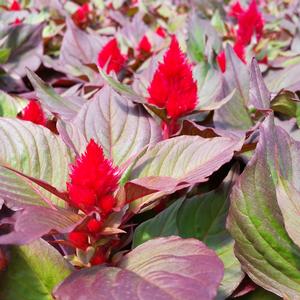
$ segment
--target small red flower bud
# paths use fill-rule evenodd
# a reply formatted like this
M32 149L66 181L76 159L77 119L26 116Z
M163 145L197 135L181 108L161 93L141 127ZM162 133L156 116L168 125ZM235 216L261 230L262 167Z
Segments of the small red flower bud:
M95 253L90 262L93 265L99 265L106 262L107 260L104 250L103 250L100 248L98 248Z
M15 0L14 0L10 6L9 9L11 11L17 11L21 10L21 6L19 2Z
M88 3L85 3L74 12L76 13L73 13L72 18L77 25L81 25L86 23L88 21L88 17L90 12L91 11Z
M151 47L152 47L150 42L146 35L144 35L140 42L138 46L138 51L142 53L151 53Z
M122 69L125 63L126 59L121 53L117 43L117 40L114 38L107 43L98 54L98 65L102 68L104 68L107 64L107 73L109 73L113 71L117 73Z
M163 38L166 38L167 35L165 29L160 26L156 29L156 34Z
M31 122L36 124L45 126L46 124L46 119L43 111L39 102L34 100L30 100L27 106L23 109L19 118L26 121L31 121Z
M103 220L99 220L99 221L93 218L88 221L87 226L88 230L92 233L96 233L99 232L104 223Z
M77 231L73 231L68 234L68 238L70 242L71 242L73 246L82 250L86 250L89 244L88 243L88 236L85 232Z

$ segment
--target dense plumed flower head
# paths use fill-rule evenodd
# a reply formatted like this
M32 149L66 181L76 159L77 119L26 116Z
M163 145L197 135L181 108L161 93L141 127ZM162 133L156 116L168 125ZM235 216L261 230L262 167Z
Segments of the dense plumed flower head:
M10 6L9 9L11 11L17 11L21 10L21 6L19 2L15 0L14 0Z
M197 100L197 85L192 74L191 65L188 63L184 54L181 50L175 36L173 36L170 46L165 55L162 63L160 63L148 88L149 97L148 98L148 102L161 108L165 108L168 116L174 119L184 115L189 112L193 111L195 108Z
M78 25L86 23L88 20L89 13L91 12L90 8L88 3L85 3L75 11L75 12L72 16L72 17L76 24L78 24Z
M127 58L123 55L122 55L118 45L117 41L114 37L105 45L99 53L98 56L98 65L102 68L104 68L107 64L107 73L109 73L113 71L117 73L121 70L125 63L126 59Z
M45 126L46 124L46 119L43 111L41 106L38 101L36 101L32 99L33 100L30 100L27 106L23 109L19 118L23 120L30 121L36 124Z
M248 45L251 41L252 37L256 32L256 37L258 41L262 37L264 24L264 20L261 13L259 11L255 0L252 0L247 10L244 11L240 14L237 16L238 21L237 40L245 45Z
M119 168L113 166L111 161L105 158L101 147L95 143L94 139L91 139L84 154L79 157L71 167L70 181L67 185L71 205L88 213L94 210L99 210L103 218L112 211L116 202L112 194L117 189L120 176Z
M228 15L234 17L234 18L238 18L241 14L245 12L241 5L239 1L237 1L237 2L230 6L230 11L229 9Z

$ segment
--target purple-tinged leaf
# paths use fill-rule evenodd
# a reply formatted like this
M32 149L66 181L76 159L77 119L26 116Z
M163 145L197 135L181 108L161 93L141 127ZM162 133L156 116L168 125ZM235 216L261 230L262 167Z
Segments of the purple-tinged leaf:
M266 86L257 62L255 58L253 58L251 63L250 72L250 89L249 104L254 106L257 109L269 109L270 107L270 103L271 95Z
M54 296L59 300L70 300L76 298L78 299L86 297L90 300L105 300L111 298L117 300L146 300L150 299L163 300L181 299L198 300L212 300L215 296L220 282L223 276L223 265L214 252L206 247L204 244L194 239L183 239L173 236L166 238L160 238L149 241L141 245L125 255L117 267L97 267L81 271L74 273L61 284L57 288L54 292Z
M123 96L127 99L137 103L142 103L142 104L146 103L145 97L138 95L130 86L120 83L118 80L111 76L107 74L100 68L99 67L99 72L104 80L111 88L122 96Z
M88 64L97 63L97 58L98 54L103 46L107 41L106 37L101 37L98 35L88 32L83 31L76 26L71 19L67 19L67 30L64 36L61 49L60 56L60 61L67 65L76 66L80 66L83 64Z
M286 120L282 120L275 118L274 123L275 121L275 125L284 129L294 140L299 141L300 141L300 130L296 123L295 119Z
M280 179L276 191L278 204L281 210L282 215L284 220L284 224L288 234L294 242L296 244L300 247L300 230L299 232L300 224L300 192L296 190L292 184L287 181Z
M27 206L20 211L17 211L12 217L1 220L0 224L12 224L14 228L12 231L4 235L0 235L0 244L9 244L20 245L29 243L52 231L60 233L66 233L70 232L83 221L82 217L72 211L56 207L55 209L34 205L32 206Z
M149 148L147 152L138 160L132 171L131 176L132 183L142 186L151 190L155 190L159 191L159 195L154 194L152 196L140 199L131 203L131 208L135 210L156 199L160 196L172 193L187 186L191 186L197 183L207 181L210 175L219 169L222 165L231 160L235 152L240 150L243 143L243 139L234 139L226 137L217 137L208 139L197 136L180 136L167 140L163 141ZM129 182L125 188L131 188Z
M230 101L229 101L220 108L215 111L214 115L214 119L215 127L225 129L245 130L249 129L252 125L252 121L249 113L247 107L249 100L249 74L247 66L239 59L230 45L227 45L226 52L226 71L224 75L225 80L224 87L225 95L227 95L236 89L236 91Z
M11 27L9 32L3 45L1 45L5 48L11 49L10 55L8 59L5 64L1 66L5 71L11 74L16 74L22 77L26 75L26 71L25 68L27 67L35 71L40 65L41 61L41 56L43 52L43 43L42 36L43 24L36 25L20 24L21 25Z
M298 64L292 65L285 68L281 70L272 70L267 74L265 82L269 90L274 93L278 93L283 89L289 90L294 92L300 90L300 73L299 62Z
M6 271L1 274L0 289L0 296L1 300L10 300L14 299L31 300L37 299L42 300L48 300L53 299L51 295L54 287L68 276L71 272L72 268L56 249L54 248L42 239L25 246L17 247L15 246L10 248L10 262Z
M38 99L44 104L46 108L52 112L61 115L65 119L69 119L73 118L80 109L84 102L82 99L78 101L79 97L75 97L77 101L70 101L66 99L57 93L54 89L39 78L35 73L28 69L27 71L27 75L30 81L36 92Z
M115 92L110 87L106 86L91 99L82 108L76 117L69 124L73 125L73 129L66 123L66 128L72 141L80 143L75 146L79 153L82 148L82 142L80 136L84 136L87 142L92 138L103 147L105 155L113 160L116 165L123 163L132 156L136 154L143 149L146 145L156 143L161 140L161 129L144 109L142 106L133 103L127 100ZM77 137L73 140L74 133ZM76 127L78 132L76 134Z
M234 131L218 129L219 128L208 127L201 125L189 120L183 120L181 129L180 130L180 135L195 135L200 136L204 138L223 137L226 137L234 139L239 140L245 135L245 133L238 131Z
M284 220L278 202L276 191L278 183L278 173L284 179L299 185L299 143L293 142L282 129L274 126L272 117L268 117L260 128L260 136L256 151L237 183L233 188L228 221L228 228L235 241L235 253L245 271L254 282L266 289L280 296L299 300L300 286L300 249L290 238L285 229Z
M59 136L55 135L46 128L27 121L23 121L16 119L0 118L0 142L2 146L0 148L0 196L9 207L21 207L24 205L47 205L45 199L62 206L66 203L28 179L7 168L8 167L28 176L44 181L59 190L65 190L69 170L68 166L71 161L72 157L69 151Z
M122 27L123 27L120 31L120 32L129 42L131 46L136 47L147 31L148 29L143 20L143 13L139 13L135 14L131 21L126 21L129 19L126 19L125 24L124 23Z
M198 89L198 97L199 101L195 110L207 111L214 110L219 108L225 104L233 98L236 91L236 88L226 94L226 89L224 89L224 82L223 75L219 72L212 68L208 70L202 79L203 66L199 65L194 68L193 73L197 81Z
M188 51L192 59L196 62L200 63L207 59L211 61L214 52L218 53L221 48L221 41L220 37L215 29L209 20L199 17L195 12L189 16L189 20L187 28L188 32L188 38L187 45Z

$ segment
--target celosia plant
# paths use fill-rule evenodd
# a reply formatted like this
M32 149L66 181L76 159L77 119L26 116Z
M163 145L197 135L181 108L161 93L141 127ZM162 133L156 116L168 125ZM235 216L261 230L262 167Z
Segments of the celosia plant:
M300 260L299 215L300 183L299 177L300 137L299 31L300 11L295 1L113 1L72 0L56 1L13 1L0 2L0 300L90 300L125 299L152 300L299 299Z

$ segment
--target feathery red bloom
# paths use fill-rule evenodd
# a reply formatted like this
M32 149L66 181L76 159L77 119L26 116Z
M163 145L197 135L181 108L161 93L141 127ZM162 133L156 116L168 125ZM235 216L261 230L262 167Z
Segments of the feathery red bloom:
M234 18L238 18L241 14L245 12L241 5L239 1L236 2L236 3L230 6L230 11L229 9L228 15L234 17Z
M251 41L251 39L254 33L256 33L256 37L258 41L262 36L264 24L264 21L262 15L258 10L255 0L252 0L247 10L242 13L238 16L238 21L237 40L241 43L245 45L248 45Z
M87 233L80 231L73 231L68 234L68 239L72 244L73 245L77 248L84 250L88 247L89 243L88 242L88 237Z
M71 167L71 172L70 177L71 181L66 185L69 193L70 204L88 213L94 210L100 210L101 216L105 217L109 213L113 210L116 202L112 194L117 189L120 176L119 168L113 167L112 162L104 157L102 148L95 143L93 139L91 139L84 154L79 157Z
M118 46L117 41L114 37L113 39L108 42L102 49L99 53L98 56L98 65L102 68L103 68L107 65L107 73L111 73L109 72L114 71L117 73L121 70L126 60L125 56L122 55Z
M170 117L176 119L185 114L194 110L197 100L197 85L193 78L191 66L187 61L185 56L181 50L175 36L173 36L170 46L164 57L163 62L159 64L148 90L149 95L148 102L161 108L166 108L167 114Z
M45 126L46 124L46 119L43 111L38 101L32 100L30 100L28 105L23 109L19 118L23 120L30 121L36 124Z
M90 12L90 8L88 3L85 3L74 12L72 16L73 19L76 24L79 25L86 23L88 20L88 16Z
M15 0L14 0L10 6L9 9L11 11L17 11L21 10L21 6L19 2Z
M243 44L238 42L237 41L233 47L233 48L236 54L240 59L242 62L246 64L245 55L245 48ZM222 72L223 74L226 70L226 60L225 51L223 50L218 54L216 59L220 69Z
M87 224L87 228L90 233L95 233L99 232L102 227L104 222L103 220L99 220L99 221L94 218L92 219L90 219Z

